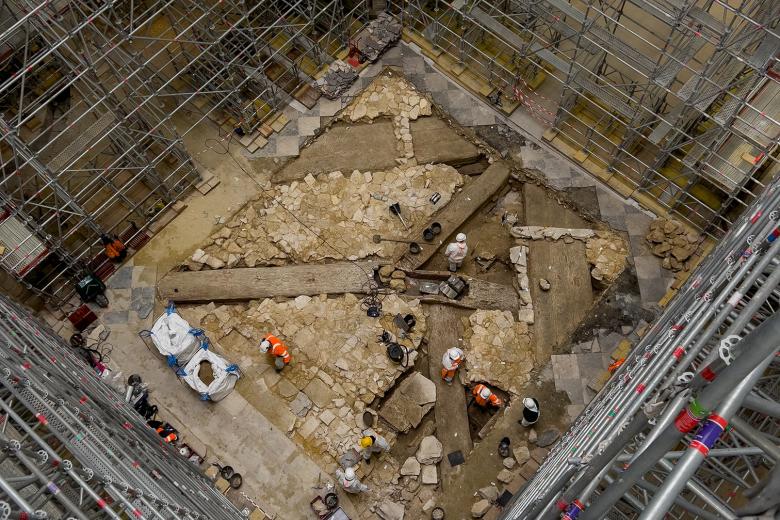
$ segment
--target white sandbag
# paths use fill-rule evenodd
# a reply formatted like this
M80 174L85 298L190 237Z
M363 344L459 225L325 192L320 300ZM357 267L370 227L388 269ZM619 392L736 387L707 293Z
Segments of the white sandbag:
M184 366L207 339L201 329L193 328L177 312L172 302L166 309L165 313L156 321L149 334L153 343L160 353L166 357L169 366Z
M178 370L177 374L192 388L201 395L201 400L219 401L225 397L231 392L240 376L239 369L236 364L229 364L225 359L211 351L206 344L205 348L201 348L194 354L185 367ZM211 365L214 379L210 385L206 385L198 376L201 361L208 361Z

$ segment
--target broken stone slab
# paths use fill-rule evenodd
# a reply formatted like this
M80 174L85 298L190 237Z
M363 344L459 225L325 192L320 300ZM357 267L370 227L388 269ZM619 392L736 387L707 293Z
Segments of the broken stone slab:
M376 511L379 517L384 520L403 520L405 512L405 509L403 505L389 500L384 500L379 506Z
M438 483L438 478L437 469L436 465L432 464L422 466L422 474L421 479L423 484L434 485Z
M333 414L330 410L326 410L320 414L320 419L324 424L329 425L335 420L335 414Z
M490 509L492 507L490 502L486 499L482 499L474 504L471 509L471 514L473 518L482 518Z
M425 436L422 440L416 454L417 460L422 464L435 464L442 460L442 453L443 449L442 444L435 436Z
M419 405L424 405L436 402L436 385L429 379L419 373L415 373L404 381L400 388L401 392Z
M488 501L494 503L498 499L499 493L498 489L495 485L491 485L486 487L480 488L478 491L479 496Z
M303 425L298 429L298 433L304 438L307 439L311 437L319 425L321 424L318 418L313 414L303 423Z
M331 388L318 378L313 378L306 386L303 391L311 400L315 404L320 408L324 408L331 403L335 396Z
M202 249L196 249L191 258L192 261L200 263L204 263L203 259L206 254Z
M510 248L509 252L510 256L510 261L514 264L519 264L525 265L526 259L525 254L526 256L526 252L527 246L516 246L511 248Z
M534 443L540 447L544 447L552 445L560 436L560 431L554 428L552 428L543 432Z
M514 458L510 457L505 457L502 462L503 466L507 469L511 469L515 467L516 462Z
M595 231L590 229L564 228L537 226L515 226L510 229L510 233L513 237L517 238L535 240L541 240L547 238L554 240L558 240L564 237L569 237L573 239L584 241L591 237L595 236Z
M418 460L414 457L408 457L399 471L402 476L419 476L421 470L421 466Z
M382 406L379 415L400 432L405 432L417 426L428 411L432 408L436 398L436 388L433 382L421 374L416 372L401 383L392 395Z
M529 449L525 446L520 446L513 449L513 455L517 463L521 465L528 461L530 458L530 453Z
M312 407L312 403L310 399L302 392L298 392L295 399L290 403L290 411L297 416L301 417L305 417L307 413Z

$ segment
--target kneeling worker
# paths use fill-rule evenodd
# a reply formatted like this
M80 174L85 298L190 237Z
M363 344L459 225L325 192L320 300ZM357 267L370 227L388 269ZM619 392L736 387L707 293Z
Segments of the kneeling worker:
M527 397L523 399L523 404L522 419L519 421L522 426L526 427L530 427L538 421L540 413L538 401L532 397Z
M473 396L478 404L483 407L491 406L498 407L502 406L502 400L496 395L484 384L477 384L472 391Z
M356 475L354 468L349 467L343 470L339 467L336 471L336 475L338 482L345 491L349 493L358 494L369 490L368 486L362 484Z
M287 347L276 337L271 334L267 334L260 344L260 350L264 353L270 353L270 355L274 356L274 365L276 372L281 371L284 367L290 363L292 358Z

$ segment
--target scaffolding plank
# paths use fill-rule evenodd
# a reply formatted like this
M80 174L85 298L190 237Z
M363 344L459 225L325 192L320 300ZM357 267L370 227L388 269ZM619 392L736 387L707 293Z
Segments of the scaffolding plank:
M575 20L580 23L584 23L586 19L585 15L580 11L570 4L565 0L544 0L549 4L559 10L567 16Z
M490 31L499 37L512 48L517 49L521 49L529 45L521 37L484 11L475 6L470 13L471 17L481 24Z
M422 232L434 222L440 223L442 230L440 236L443 241L450 236L497 191L505 184L509 177L510 170L506 163L498 161L494 163L481 174L466 185L460 193L456 194L447 206L435 215L431 219L410 232L408 236L422 236ZM425 247L417 256L407 253L399 259L398 266L403 269L410 270L418 269L423 265L438 251L438 247Z
M78 134L67 146L48 163L48 168L55 173L59 172L78 155L85 150L115 122L115 118L113 113L109 112L104 114L96 121L86 129Z
M158 285L158 291L162 299L183 302L233 301L279 297L295 297L301 295L360 293L366 293L368 279L367 274L373 277L373 270L387 262L375 261L363 261L361 262L341 262L326 264L310 264L275 267L243 268L177 272L171 272L161 279Z

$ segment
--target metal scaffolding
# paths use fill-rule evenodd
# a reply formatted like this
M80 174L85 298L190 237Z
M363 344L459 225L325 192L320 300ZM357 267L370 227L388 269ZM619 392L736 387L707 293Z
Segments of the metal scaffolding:
M86 267L105 278L113 269L99 246L101 233L114 233L135 249L150 239L155 221L202 178L184 143L184 137L209 118L230 133L251 134L276 117L294 99L310 107L317 97L311 83L337 55L345 55L349 40L368 22L368 10L362 2L348 11L341 0L282 0L271 2L171 0L94 3L87 0L5 0L0 3L0 266L27 288L58 304L72 297L74 278Z
M197 468L157 435L119 394L110 388L54 333L20 307L0 296L0 442L0 517L7 518L117 519L122 518L232 520L243 516Z
M490 98L501 92L502 109L509 114L521 104L547 128L544 138L626 196L632 196L658 213L670 213L716 238L723 234L780 168L778 164L778 138L780 134L780 69L776 60L780 47L780 4L771 0L571 0L390 0L390 9L403 19L413 41L420 43L423 51L469 86Z
M565 509L571 518L590 520L606 518L735 518L743 514L761 514L779 499L776 484L765 489L771 495L758 493L763 483L780 475L780 403L780 312L780 239L780 179L772 182L703 262L605 386L581 414L502 515L506 519L554 519ZM744 499L759 494L752 502Z

